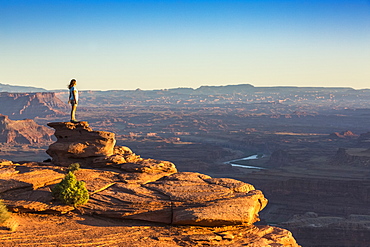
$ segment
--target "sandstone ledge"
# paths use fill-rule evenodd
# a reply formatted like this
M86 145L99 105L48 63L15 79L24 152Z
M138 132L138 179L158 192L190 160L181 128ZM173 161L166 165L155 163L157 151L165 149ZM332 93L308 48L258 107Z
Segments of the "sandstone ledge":
M241 225L248 226L253 229L253 223L259 220L258 214L267 204L267 200L261 191L257 190L251 185L234 179L224 178L213 178L207 175L193 172L177 172L175 165L171 162L151 159L145 159L135 154L127 147L115 146L114 133L102 131L93 131L85 121L76 124L59 122L47 124L55 129L55 134L57 141L50 146L47 152L52 158L52 163L38 163L14 164L8 161L0 162L0 196L11 209L16 212L39 212L64 214L75 210L74 207L59 204L51 195L51 188L63 178L67 170L66 166L76 162L80 163L83 168L75 173L78 179L85 182L91 198L88 203L76 209L80 213L87 215L99 215L112 218L138 220L177 225L219 226L232 225ZM271 243L283 243L279 240L286 238L293 244L288 246L297 246L294 239L288 231L276 239L276 234L271 234ZM275 228L267 228L273 231L280 231Z
M253 186L230 178L226 182L219 178L212 178L204 174L188 172L174 174L162 177L156 181L141 183L136 180L132 181L122 178L125 173L118 169L112 170L96 169L90 168L76 171L77 178L85 182L90 194L90 201L78 209L85 214L95 214L115 218L142 220L170 224L185 224L206 226L252 224L258 220L258 212L266 206L267 202L261 191L255 190ZM0 169L0 179L1 183L0 190L0 195L6 202L9 207L18 212L46 212L62 214L74 210L74 207L61 205L53 199L50 192L52 187L62 179L66 173L65 168L56 166L46 166L42 164L29 163L21 165L3 165Z

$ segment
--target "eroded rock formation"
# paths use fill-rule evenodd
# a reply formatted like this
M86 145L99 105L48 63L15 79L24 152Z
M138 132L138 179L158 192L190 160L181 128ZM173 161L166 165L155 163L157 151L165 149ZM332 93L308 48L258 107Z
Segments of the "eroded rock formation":
M339 148L336 153L334 157L330 160L329 161L330 164L348 166L348 165L353 166L369 167L370 165L370 149L368 148L349 148L347 149L343 148Z
M278 149L272 153L269 159L266 163L266 165L272 166L275 167L280 167L287 166L292 164L294 160L288 152L284 150Z
M349 246L369 246L370 238L370 215L355 215L353 214L346 217L321 216L314 212L307 212L302 215L296 215L290 220L281 224L282 226L290 229L297 233L297 237L310 244L313 246L338 246L333 243L333 239L340 239L337 243L338 245ZM324 232L325 238L320 237Z
M111 171L92 169L82 169L76 173L78 179L85 181L90 194L90 202L80 208L87 214L96 214L114 218L136 219L171 224L185 224L209 226L247 224L252 224L258 220L258 212L266 206L267 202L261 191L255 190L254 186L232 179L212 178L206 175L195 173L174 173L152 182L143 183L139 180L129 178L120 171ZM50 191L50 186L58 182L64 177L65 173L62 167L40 165L32 163L22 165L14 165L8 162L3 164L0 170L0 189L1 197L7 201L8 205L16 211L27 212L54 212L65 213L74 209L73 207L60 205L53 200Z
M85 182L90 195L90 202L78 208L80 213L94 215L100 215L113 218L141 220L177 225L219 226L230 225L239 225L250 226L251 239L247 240L254 246L267 246L271 245L298 246L289 231L274 227L266 227L266 234L259 238L261 227L252 226L259 219L258 214L267 205L267 200L261 191L255 189L254 186L234 179L222 178L213 178L207 175L193 172L177 172L175 167L171 162L142 158L132 152L129 148L114 146L115 142L113 133L91 130L86 122L76 123L49 123L55 129L58 140L49 147L48 152L53 158L52 163L28 163L20 165L7 161L0 162L0 196L13 211L22 212L66 213L75 209L71 206L62 205L52 197L51 188L63 178L66 173L66 166L77 161L82 162L84 168L75 173L78 179Z
M36 117L43 117L60 116L67 115L66 111L68 107L65 103L55 96L55 93L51 92L33 93L12 93L0 92L0 113L6 115L10 116L11 118L16 120L28 118L32 119Z
M347 130L348 131L338 132L334 132L329 135L329 138L335 139L338 138L356 138L359 136L355 134L351 131Z
M50 123L47 125L55 129L56 142L52 144L46 152L51 156L55 165L67 166L75 162L80 162L82 166L87 166L93 163L93 159L100 157L107 157L113 155L114 151L114 147L116 142L114 133L99 131L93 131L89 126L87 122L81 122L76 124L68 122L58 122L54 123Z
M16 121L10 120L7 116L0 114L0 143L25 144L44 144L52 142L52 138L53 131L46 127L38 125L34 121L30 119L20 120L14 120Z

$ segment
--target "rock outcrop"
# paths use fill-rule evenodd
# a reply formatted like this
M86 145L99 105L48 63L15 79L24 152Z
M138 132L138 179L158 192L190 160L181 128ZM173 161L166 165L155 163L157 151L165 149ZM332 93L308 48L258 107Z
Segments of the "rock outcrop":
M66 165L76 162L81 162L83 168L75 172L77 178L85 182L90 196L89 202L77 209L83 214L104 216L113 218L139 220L177 225L220 226L231 225L239 225L250 226L251 231L256 230L256 235L263 228L252 226L259 219L258 214L267 204L267 200L261 191L255 189L254 186L234 179L222 178L213 178L207 175L193 172L177 172L175 166L170 162L151 159L145 159L133 153L129 148L115 146L114 133L90 130L87 122L75 123L49 123L56 131L57 140L47 151L53 158L52 163L26 163L21 165L6 161L0 162L0 196L11 209L16 212L39 212L64 214L75 209L71 206L62 205L52 197L51 188L63 178L66 173ZM275 227L266 227L265 240L255 236L250 246L261 246L252 243L275 244L287 246L298 246L289 232Z
M329 161L330 164L335 165L352 166L356 166L369 167L370 165L370 149L368 148L349 148L347 149L343 148L339 148L336 153L334 157L330 160Z
M93 159L100 157L107 157L113 155L116 141L114 133L102 131L93 131L89 126L87 122L80 122L76 124L68 122L58 122L54 123L50 123L47 125L55 129L55 135L57 139L57 142L53 143L46 152L53 158L53 163L56 165L67 166L78 161L81 165L86 166L93 164Z
M281 167L291 165L294 161L294 160L288 152L280 149L278 149L272 153L269 159L266 163L266 165L276 167Z
M302 215L296 215L288 221L281 224L282 227L287 228L294 231L301 240L313 246L369 246L370 238L370 215L356 215L352 214L347 217L319 216L316 212L307 212ZM320 237L324 232L325 238Z
M329 138L333 139L340 138L357 138L358 136L359 135L355 134L351 131L347 130L348 131L338 132L334 132L329 135Z
M362 147L369 147L370 139L370 132L368 132L364 133L360 134L360 135L357 140L358 140L358 145Z
M142 181L152 181L173 173L178 172L173 163L167 161L163 161L152 159L145 159L135 154L127 147L115 146L116 141L114 133L103 131L93 131L89 126L87 122L72 123L68 122L57 122L47 124L51 127L55 129L55 134L57 141L49 146L49 148L46 152L52 157L53 164L60 166L68 166L73 163L78 163L83 167L101 167L112 166L129 173L125 175L128 179L134 179Z
M0 92L0 113L11 117L11 118L16 120L28 118L32 119L36 117L47 117L62 116L67 115L68 106L58 98L57 98L53 92L27 93L12 93Z
M142 183L134 178L130 179L120 171L110 171L90 168L79 170L76 174L77 178L85 182L90 194L90 202L79 209L86 214L96 214L114 218L133 219L172 224L185 224L207 226L230 225L246 224L250 225L259 220L257 213L266 206L267 202L261 191L255 190L254 186L232 179L214 178L198 173L175 173L152 182ZM32 163L22 165L3 162L0 171L0 195L14 211L27 212L44 212L65 213L74 209L70 206L61 205L54 201L50 192L51 187L62 179L65 174L64 167L48 166Z
M49 144L52 140L53 131L48 128L44 126L40 126L31 119L19 120L10 120L7 116L0 114L0 143L23 144Z
M2 185L5 199L15 198L13 194L9 198L5 192L11 191L15 189L30 187L34 189L17 195L23 198L17 198L13 208L19 208L21 201L22 211L57 211L58 206L53 203L51 195L46 187L61 179L64 167L76 162L89 169L83 169L77 173L77 177L85 182L91 194L89 203L82 207L85 213L104 215L110 217L145 220L170 224L187 224L209 226L221 225L252 224L258 220L258 212L266 206L267 202L261 191L256 190L253 186L236 180L223 178L215 178L199 173L178 173L174 165L170 162L151 159L145 159L133 153L129 148L115 146L114 133L99 131L92 131L87 122L73 123L59 123L47 124L55 129L56 142L50 145L47 153L53 157L52 162L54 166L42 166L35 164L28 165L29 172L22 174L16 173L12 176L11 183L5 181ZM43 194L42 200L38 200L37 206L29 199L24 198L33 198L35 193L39 196ZM43 177L31 183L27 177ZM66 208L61 206L61 212L65 212ZM14 171L20 166L15 166L10 171Z

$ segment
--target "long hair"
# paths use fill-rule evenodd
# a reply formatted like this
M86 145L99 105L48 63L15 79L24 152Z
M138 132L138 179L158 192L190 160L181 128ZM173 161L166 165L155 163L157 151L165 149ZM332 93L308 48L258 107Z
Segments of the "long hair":
M68 86L69 89L76 85L76 79L72 79L70 82L70 84Z

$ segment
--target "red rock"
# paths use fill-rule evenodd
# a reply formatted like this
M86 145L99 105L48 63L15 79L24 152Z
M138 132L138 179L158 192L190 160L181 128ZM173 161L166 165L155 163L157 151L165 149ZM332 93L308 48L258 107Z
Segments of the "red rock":
M204 202L204 204L193 208L190 204L183 208L179 207L174 209L173 220L172 224L185 224L207 226L234 225L246 224L250 225L259 220L258 213L261 210L267 205L267 201L261 191L254 190L246 194L240 194L233 197L213 200Z
M41 117L48 117L63 116L68 114L67 112L68 106L58 98L56 97L55 93L51 92L35 93L14 93L0 92L0 111L2 114L10 116L13 119L19 119Z
M116 142L114 133L102 131L93 131L89 126L87 122L72 123L68 122L54 122L47 125L55 129L55 135L57 138L57 142L53 143L46 152L52 157L52 162L57 165L66 166L78 162L80 165L85 166L92 164L94 159L98 157L104 157L113 155L114 151L114 147Z
M0 143L25 144L48 144L52 141L51 137L53 132L48 128L37 124L33 120L29 119L21 120L10 120L8 116L0 114Z

